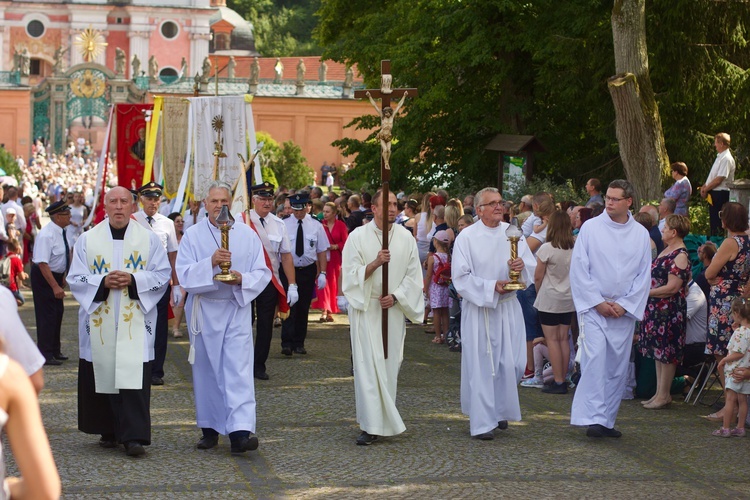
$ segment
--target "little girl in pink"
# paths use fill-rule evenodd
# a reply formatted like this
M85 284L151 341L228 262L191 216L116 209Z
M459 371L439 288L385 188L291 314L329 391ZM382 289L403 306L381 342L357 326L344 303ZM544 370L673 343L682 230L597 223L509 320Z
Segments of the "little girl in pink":
M441 344L445 342L446 335L448 331L450 318L448 310L450 297L449 297L448 284L444 285L436 283L435 274L439 266L449 262L450 257L448 253L450 244L450 237L446 231L442 230L435 233L433 237L433 242L435 246L436 252L429 254L427 261L427 272L425 277L424 288L431 309L433 314L433 321L435 328L435 336L432 342Z

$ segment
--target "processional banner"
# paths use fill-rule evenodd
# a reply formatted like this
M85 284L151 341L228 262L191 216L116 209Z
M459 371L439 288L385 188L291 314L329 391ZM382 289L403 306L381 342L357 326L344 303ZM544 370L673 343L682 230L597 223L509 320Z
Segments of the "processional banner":
M188 115L190 106L189 101L183 98L165 97L163 101L163 108L160 127L161 135L161 146L162 156L161 169L165 196L171 199L175 197L179 189L182 173L185 166L186 153L188 145Z
M224 97L199 97L190 99L190 120L192 124L194 161L193 190L195 197L202 198L206 195L205 190L215 177L233 186L244 170L238 155L246 158L248 154L247 134L248 130L248 120L245 110L245 96L226 96ZM224 154L218 158L218 173L214 172L218 150ZM250 139L254 142L254 136Z
M116 104L117 147L117 165L118 185L131 189L141 188L145 166L146 144L146 127L145 112L153 109L153 104Z

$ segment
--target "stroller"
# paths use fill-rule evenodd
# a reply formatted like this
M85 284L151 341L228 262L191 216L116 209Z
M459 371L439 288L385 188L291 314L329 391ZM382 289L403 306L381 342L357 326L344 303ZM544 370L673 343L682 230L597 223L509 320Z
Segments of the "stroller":
M455 352L461 352L461 337L460 333L461 315L461 299L454 287L453 283L451 283L448 288L450 297L452 300L449 309L449 328L446 337L446 343L450 351Z

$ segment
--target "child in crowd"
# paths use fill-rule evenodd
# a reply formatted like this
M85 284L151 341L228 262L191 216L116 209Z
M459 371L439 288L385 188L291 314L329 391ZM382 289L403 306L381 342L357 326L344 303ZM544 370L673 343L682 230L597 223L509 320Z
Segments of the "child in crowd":
M745 368L750 367L750 299L738 297L732 302L731 311L735 329L727 346L727 355L718 364L718 370L724 369L726 402L724 410L723 426L711 434L720 437L745 437L744 423L748 413L748 404L746 395L750 393L750 381L737 382L733 381L732 372L737 368ZM730 430L731 421L735 415L738 415L738 424L736 428Z
M428 254L427 263L427 270L424 283L424 290L432 311L435 330L435 336L432 341L433 343L444 344L449 327L449 315L448 311L449 301L448 283L444 283L440 278L439 269L443 267L448 263L450 258L448 252L450 244L450 237L445 229L436 232L433 238L433 243L437 252Z
M533 340L534 377L521 382L521 387L540 388L547 387L554 383L554 373L550 362L548 361L550 356L545 337L539 337ZM567 369L566 382L568 389L574 388L577 385L570 379L575 367L575 348L570 336L569 341L570 356Z
M7 242L8 253L6 257L10 259L10 265L9 282L8 287L14 296L18 306L24 305L25 301L20 291L24 284L24 282L28 277L24 270L21 256L20 255L20 243L14 239L9 239Z

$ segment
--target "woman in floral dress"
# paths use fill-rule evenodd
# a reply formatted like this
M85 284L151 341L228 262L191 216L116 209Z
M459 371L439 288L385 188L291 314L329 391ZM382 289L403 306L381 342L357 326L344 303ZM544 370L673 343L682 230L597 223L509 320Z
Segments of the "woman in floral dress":
M657 377L657 392L651 399L643 402L645 409L659 409L671 404L670 388L677 366L682 360L686 332L687 310L687 287L691 274L691 266L683 240L690 230L690 222L687 216L680 215L668 215L662 233L665 248L652 263L651 272L652 278L648 301L641 327L638 345L640 353L645 357L654 359Z
M748 229L748 210L743 204L728 201L723 207L719 214L723 226L728 232L728 237L723 241L705 272L705 276L711 286L709 301L708 337L706 347L706 354L712 354L719 360L726 356L728 342L732 334L731 304L733 299L743 294L745 284L750 276L750 237L745 233ZM723 417L721 412L707 416L711 419ZM724 374L720 372L722 386L724 383Z

